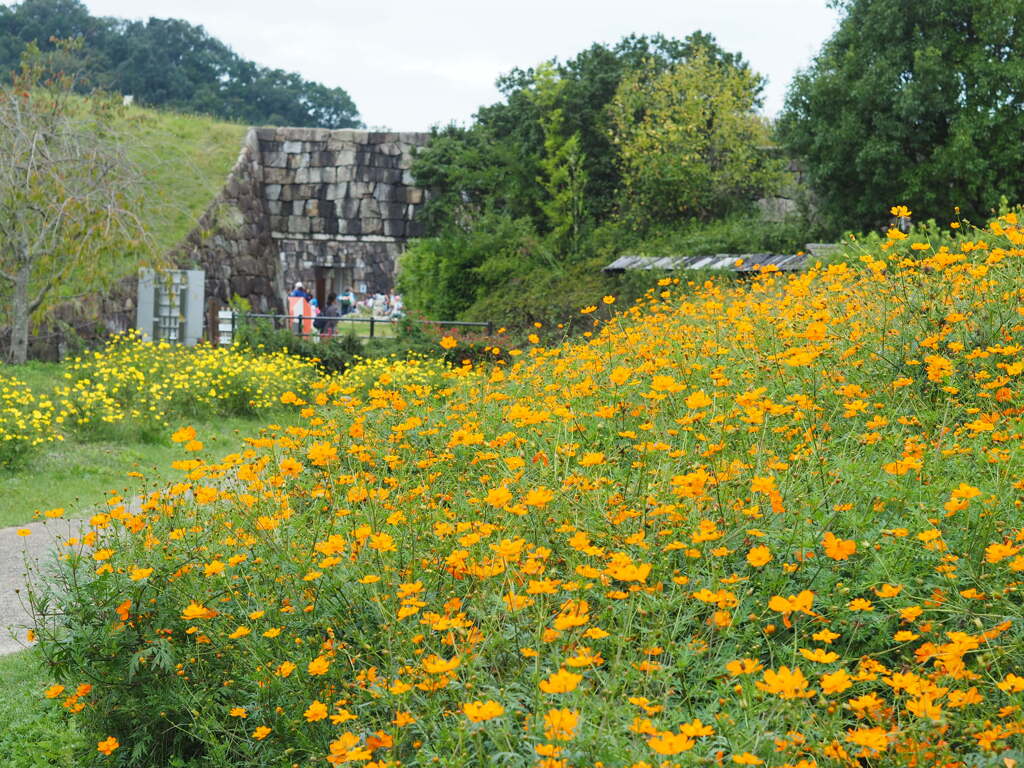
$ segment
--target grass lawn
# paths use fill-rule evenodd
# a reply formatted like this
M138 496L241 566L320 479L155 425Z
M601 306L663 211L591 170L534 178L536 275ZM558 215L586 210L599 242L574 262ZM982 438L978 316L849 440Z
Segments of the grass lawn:
M71 439L48 445L31 459L28 466L14 471L0 469L0 483L5 491L0 497L0 527L24 524L32 520L34 512L64 506L69 516L84 514L99 505L111 491L130 497L159 483L179 478L181 473L171 468L171 462L187 456L212 460L244 447L244 438L257 434L261 426L274 420L272 416L266 420L227 418L193 424L206 448L195 454L185 454L180 446L172 443L150 443L109 441L81 442ZM139 473L145 477L136 477L128 473Z
M8 768L50 768L54 766L75 766L72 751L82 741L73 726L63 721L56 706L42 697L42 692L52 681L46 678L39 652L31 649L0 657L0 679L4 692L0 699L0 764Z

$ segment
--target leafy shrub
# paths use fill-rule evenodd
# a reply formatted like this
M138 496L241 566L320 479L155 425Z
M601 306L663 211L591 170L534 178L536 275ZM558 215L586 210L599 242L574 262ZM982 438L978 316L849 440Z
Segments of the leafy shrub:
M506 281L548 261L539 239L529 219L494 214L482 216L468 231L456 229L436 237L414 240L402 257L398 280L400 291L410 307L432 319L443 320L465 319L466 312L479 298L506 290Z
M364 352L362 341L353 334L322 337L316 342L309 338L300 336L287 329L277 329L266 320L251 320L243 318L236 328L236 345L257 353L277 353L286 354L316 362L321 369L330 372L340 372L345 370L357 356Z

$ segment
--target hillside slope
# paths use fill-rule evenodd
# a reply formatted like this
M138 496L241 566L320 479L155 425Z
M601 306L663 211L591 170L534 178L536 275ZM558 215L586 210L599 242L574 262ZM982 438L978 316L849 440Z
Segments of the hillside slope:
M160 251L165 252L183 239L220 190L240 151L247 126L225 122L201 115L192 115L135 107L123 110L120 127L130 158L140 166L146 178L147 192L142 215L148 229Z

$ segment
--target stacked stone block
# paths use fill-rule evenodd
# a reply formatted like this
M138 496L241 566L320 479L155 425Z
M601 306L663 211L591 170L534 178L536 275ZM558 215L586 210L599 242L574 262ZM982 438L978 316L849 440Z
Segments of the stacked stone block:
M256 132L263 174L263 189L271 236L278 245L286 283L311 278L310 270L317 267L342 267L350 271L354 283L370 293L392 290L397 259L407 238L423 235L422 225L414 219L426 196L423 189L415 187L411 172L414 148L426 145L430 134L289 128L259 128Z

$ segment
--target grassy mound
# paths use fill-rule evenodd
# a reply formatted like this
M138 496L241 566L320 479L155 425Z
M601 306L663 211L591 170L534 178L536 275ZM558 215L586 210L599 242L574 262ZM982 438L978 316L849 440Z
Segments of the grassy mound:
M48 692L111 765L298 766L332 765L417 766L752 765L997 766L1024 759L1024 657L1021 409L1024 336L1024 236L1012 216L942 252L895 236L854 268L845 264L682 292L671 279L620 316L599 299L582 311L595 330L584 343L534 348L490 369L401 362L321 382L309 398L285 395L307 421L215 463L185 462L181 482L132 508L116 497L83 539L69 541L57 577L34 587L39 639L56 681Z
M165 251L177 245L190 231L221 189L239 154L247 126L223 122L206 116L185 114L134 107L122 111L118 127L131 160L138 164L146 179L147 193L141 216L158 249Z

